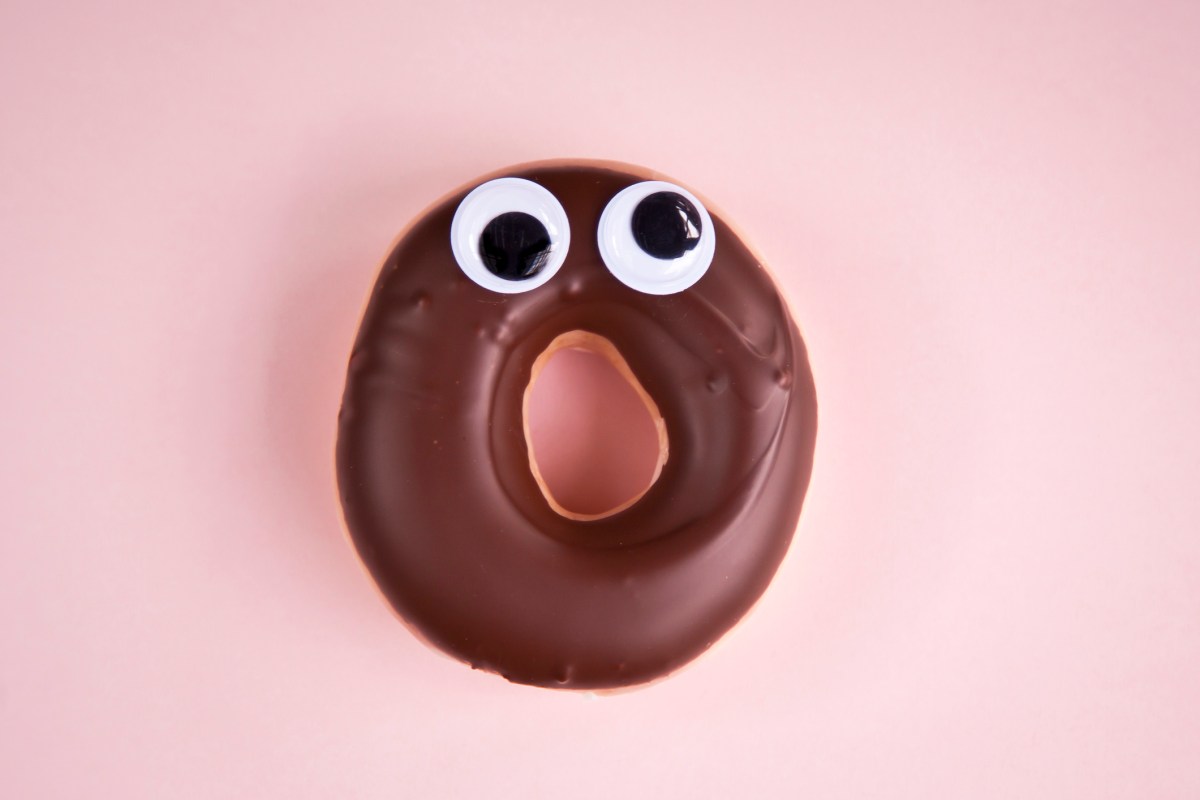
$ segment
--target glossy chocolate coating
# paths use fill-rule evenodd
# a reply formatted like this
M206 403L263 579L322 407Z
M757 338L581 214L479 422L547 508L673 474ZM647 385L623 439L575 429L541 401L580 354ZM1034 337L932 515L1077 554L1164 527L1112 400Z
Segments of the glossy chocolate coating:
M551 281L525 294L493 294L469 280L455 263L449 242L450 220L469 187L429 211L404 235L382 267L351 355L338 435L337 472L346 524L360 556L389 602L428 642L471 665L524 684L577 689L611 688L644 683L668 674L706 650L746 613L769 584L793 536L811 470L816 428L815 392L804 345L769 275L731 229L715 215L716 256L707 273L690 290L658 297L628 289L607 271L594 239L604 205L622 188L651 177L618 164L529 165L504 174L539 182L559 199L571 223L572 241L564 265ZM671 448L660 477L632 507L598 520L578 522L552 510L530 470L521 403L534 361L558 335L574 330L586 330L611 340L662 412Z

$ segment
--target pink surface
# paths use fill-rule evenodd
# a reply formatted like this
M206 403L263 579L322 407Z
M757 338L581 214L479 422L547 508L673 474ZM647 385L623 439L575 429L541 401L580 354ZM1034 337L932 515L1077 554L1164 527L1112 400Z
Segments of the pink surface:
M0 442L4 522L0 556L0 795L16 798L598 797L651 796L1194 798L1200 795L1200 442L1200 8L1193 3L634 3L584 4L12 3L0 10L0 265ZM666 171L712 199L762 251L782 281L811 348L822 412L815 477L795 544L762 604L717 650L678 676L644 691L598 699L507 685L432 654L392 619L343 541L331 473L334 420L359 309L393 234L443 191L507 163L563 155L616 158Z
M655 479L661 450L655 420L634 387L606 358L584 349L569 348L556 351L538 375L529 394L526 423L527 441L531 443L540 475L554 500L568 511L578 514L605 514L642 495Z

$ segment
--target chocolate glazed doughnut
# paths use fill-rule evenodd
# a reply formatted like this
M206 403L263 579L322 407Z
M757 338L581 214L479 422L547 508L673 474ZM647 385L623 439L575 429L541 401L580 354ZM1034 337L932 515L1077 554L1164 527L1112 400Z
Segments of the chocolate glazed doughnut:
M708 649L749 610L771 581L793 536L810 475L816 431L816 396L804 345L780 295L760 261L729 227L686 190L624 164L558 162L517 167L469 194L466 189L433 207L402 236L380 270L351 355L337 436L337 474L346 527L366 568L397 613L429 643L464 662L521 684L590 690L630 686L665 676ZM523 417L536 364L563 346L585 347L609 358L632 380L661 428L660 474L641 497L606 515L575 515L557 505L536 473Z

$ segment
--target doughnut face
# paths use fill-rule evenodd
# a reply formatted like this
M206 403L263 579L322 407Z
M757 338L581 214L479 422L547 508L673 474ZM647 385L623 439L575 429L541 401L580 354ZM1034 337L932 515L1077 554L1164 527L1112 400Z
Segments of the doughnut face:
M392 607L424 640L457 659L515 682L555 688L598 689L639 685L667 675L708 649L749 610L771 581L793 536L810 475L816 431L816 396L804 346L779 292L760 262L720 218L670 197L655 196L642 215L678 215L684 232L663 234L644 221L634 233L666 255L690 258L705 245L698 231L706 220L716 247L698 278L694 258L670 278L686 288L657 295L618 280L602 255L600 219L615 196L652 177L624 165L562 162L521 167L503 174L543 187L561 205L570 229L553 276L528 291L492 291L469 278L455 257L450 234L456 211L473 185L430 210L402 237L382 266L352 351L338 429L337 474L346 528L365 566ZM601 519L572 519L554 510L535 477L522 414L534 362L560 337L579 331L610 342L662 414L670 449L657 479L634 504ZM492 225L491 242L520 241L510 275L539 269L540 231L527 219L511 218Z

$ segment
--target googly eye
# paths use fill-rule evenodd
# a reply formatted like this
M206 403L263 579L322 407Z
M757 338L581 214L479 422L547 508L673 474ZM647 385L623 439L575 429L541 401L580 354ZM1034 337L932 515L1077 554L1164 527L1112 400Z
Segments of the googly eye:
M526 292L545 284L562 266L569 246L570 232L566 213L557 199L547 189L529 180L509 177L492 180L475 188L462 200L453 217L450 234L452 251L460 268L475 283L492 291L509 294Z
M609 271L624 284L640 292L657 295L673 294L689 288L703 276L711 264L715 251L715 235L713 223L703 204L691 193L679 186L664 181L647 181L631 185L612 197L602 214L598 229L598 242L601 255Z

